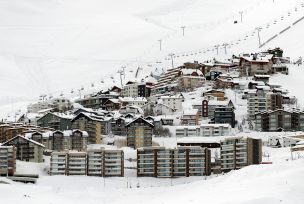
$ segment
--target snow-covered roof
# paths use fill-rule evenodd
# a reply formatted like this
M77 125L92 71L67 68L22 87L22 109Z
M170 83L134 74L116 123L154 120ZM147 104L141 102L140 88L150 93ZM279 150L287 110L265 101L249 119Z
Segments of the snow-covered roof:
M183 111L183 115L197 115L198 111L197 109L188 109Z
M259 53L255 55L246 56L248 55L243 55L241 58L245 59L246 61L255 62L263 62L268 63L273 57L273 55L271 54L263 54Z
M52 114L61 118L68 119L72 119L76 116L75 115L62 113L54 112Z
M44 145L40 143L25 137L20 135L18 135L14 137L7 141L2 144L2 145L6 145L4 144L8 143L13 140L19 137L28 141L39 146L44 147L42 148L46 147Z
M147 99L144 97L133 97L135 98L131 97L119 97L119 101L124 102L147 102Z
M228 106L230 101L228 100L221 101L215 100L210 100L209 102L208 100L208 105L211 106Z
M184 75L190 75L195 72L199 75L203 75L203 74L200 70L196 69L181 69L181 71L183 74Z

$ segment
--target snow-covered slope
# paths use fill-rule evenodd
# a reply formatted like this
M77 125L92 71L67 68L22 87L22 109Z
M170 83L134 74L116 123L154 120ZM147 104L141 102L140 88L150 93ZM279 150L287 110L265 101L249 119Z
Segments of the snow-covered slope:
M215 176L207 178L203 177L193 177L173 179L161 179L144 177L140 178L135 177L135 169L131 175L128 169L126 173L130 175L122 178L109 178L78 176L49 176L44 174L45 168L43 165L29 165L23 162L18 162L18 167L22 166L30 169L37 168L34 172L42 172L37 185L14 183L8 185L0 184L0 199L1 203L22 203L26 204L47 203L59 204L63 203L67 204L90 203L109 203L113 204L130 203L154 203L174 204L185 203L197 203L232 204L247 203L245 204L262 203L275 204L279 203L294 204L298 204L303 203L303 192L304 188L303 181L304 162L303 158L292 161L290 159L289 148L267 148L270 153L270 160L275 164L258 165L246 167L240 170L234 171L224 175ZM138 184L139 188L135 188Z
M228 55L241 52L253 52L258 49L258 43L256 27L262 26L261 37L262 43L304 15L304 10L300 0L219 0L215 1L205 0L158 0L150 1L146 0L114 1L99 0L13 0L0 2L0 60L1 78L0 83L1 105L18 101L30 100L42 93L52 94L69 93L72 89L76 90L83 86L87 90L92 89L92 82L95 90L109 85L114 82L111 76L118 82L119 78L116 71L125 65L129 76L124 79L134 78L135 71L129 72L140 67L148 73L157 67L166 69L171 66L171 61L165 60L170 52L177 56L174 60L176 65L189 60L203 60L209 58L217 57L214 45L221 45L225 42L232 45L227 46ZM304 23L300 22L265 47L280 46L286 50L285 54L294 57L301 55L301 48L297 40L303 30ZM223 47L219 47L219 57L225 57ZM181 26L187 26L183 37ZM162 50L160 51L158 40L162 40ZM242 11L243 21L240 20L240 11ZM103 78L105 84L100 83ZM237 20L237 24L232 23Z

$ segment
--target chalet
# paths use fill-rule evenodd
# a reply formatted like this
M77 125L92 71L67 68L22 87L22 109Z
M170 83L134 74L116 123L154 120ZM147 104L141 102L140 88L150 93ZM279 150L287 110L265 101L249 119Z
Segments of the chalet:
M271 54L266 54L259 53L255 54L249 55L244 55L240 57L239 67L241 68L244 75L254 76L256 74L262 74L262 75L266 74L266 75L271 73L273 62L273 55Z
M120 103L118 99L108 99L103 105L104 108L109 111L119 110L120 108Z
M255 74L253 78L253 80L257 81L261 81L265 83L268 83L269 81L270 75L265 75Z
M87 96L84 98L76 100L75 102L78 103L87 108L92 108L97 109L102 107L105 102L109 99L116 99L119 97L119 93L115 92L107 91L102 91L94 95L91 95Z
M179 87L181 87L184 89L191 89L202 86L205 80L205 78L203 74L200 70L192 69L181 69L179 72L179 77L178 81Z
M13 138L9 140L2 144L2 146L13 146L17 148L17 152L16 157L18 160L32 162L36 162L38 163L43 162L43 151L45 147L44 145L35 141L24 137L19 135L18 135Z
M125 125L125 126L127 130L127 145L128 147L132 147L136 149L142 147L148 147L152 146L152 137L154 125L143 118L142 117L138 117L140 118L137 118L131 122Z
M223 90L211 89L206 91L205 91L202 96L205 97L209 98L207 97L211 96L215 98L217 99L215 100L222 101L223 101L227 99L227 97L225 97L225 92Z
M147 99L143 97L134 97L136 98L128 97L121 97L120 96L119 101L121 104L121 106L131 105L135 105L136 106L141 107L148 103Z
M173 108L169 106L162 103L158 103L154 106L153 111L154 115L171 115L175 113L176 109Z
M223 78L221 76L217 77L214 81L215 81L213 85L214 88L217 89L231 89L235 88L236 83L234 81L232 78Z
M127 134L127 132L125 127L126 123L126 119L123 117L118 117L120 118L114 119L111 123L111 131L113 135L126 136Z
M143 110L139 107L134 105L128 105L124 106L119 109L119 113L122 114L129 114L127 113L136 114L142 114L142 115L144 114Z
M58 130L66 130L71 129L72 123L73 122L71 122L74 116L75 115L68 115L61 113L47 113L47 114L37 120L37 122L38 126L43 127L47 127L52 128Z
M88 140L88 144L100 144L102 141L102 136L101 136L104 131L105 127L104 127L102 122L104 118L95 114L81 113L80 112L72 121L72 125L73 129L78 129L82 131L86 131L88 134L89 135Z
M117 86L113 86L110 90L110 92L114 92L119 93L123 90L121 88Z

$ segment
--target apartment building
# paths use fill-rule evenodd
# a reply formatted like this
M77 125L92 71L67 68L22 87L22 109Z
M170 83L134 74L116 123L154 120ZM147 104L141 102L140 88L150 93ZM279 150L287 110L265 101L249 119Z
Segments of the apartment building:
M78 103L87 108L92 108L97 109L102 107L105 102L109 99L116 99L119 97L119 93L112 91L102 91L98 93L93 95L86 96L83 98L77 100L74 102Z
M227 97L225 97L225 92L221 90L214 89L210 89L212 90L209 90L203 93L203 97L210 98L214 98L219 101L223 101L227 99Z
M205 118L214 119L214 113L216 108L221 107L225 107L234 109L234 106L231 100L209 100L205 99L205 100L194 102L196 103L193 103L192 107L198 110L199 114L199 119Z
M48 100L43 100L33 104L30 104L27 108L28 112L31 113L37 113L42 110L49 109L53 109L56 111L60 112L64 112L71 109L72 108L72 104L70 100L66 98L60 97L62 98L55 98Z
M85 152L69 152L67 155L67 175L87 175L87 153Z
M148 147L152 146L152 135L153 133L154 125L143 118L142 117L138 117L140 118L137 118L131 122L125 125L125 126L127 130L127 145L128 147L132 147L136 149L142 147Z
M202 86L205 81L205 78L203 74L200 70L196 69L181 69L180 71L178 80L179 88L186 89L191 89Z
M44 161L43 158L43 151L45 148L45 146L35 141L24 137L20 135L17 135L17 136L7 141L0 146L13 146L17 148L16 157L19 160L23 161L40 163Z
M106 150L103 148L98 149L91 149L86 152L52 152L51 156L50 171L50 175L82 175L95 176L112 177L116 176L119 177L124 176L124 154L122 150Z
M225 140L221 141L221 169L223 172L227 172L231 170L234 170L242 168L249 165L258 164L262 161L262 141L261 139L257 139L241 137L227 137L229 138L225 138Z
M250 55L248 54L244 54L244 55L240 57L239 66L242 70L244 75L253 76L256 74L266 75L271 73L272 68L273 64L273 55L271 54L261 53L258 53Z
M153 85L152 83L148 82L134 82L130 81L126 83L126 84L123 88L121 92L121 95L124 97L149 97L151 93L151 89Z
M120 96L119 101L121 104L121 106L133 105L139 107L141 107L148 103L147 99L144 97L121 97Z
M228 124L202 124L198 126L177 126L176 129L176 137L204 137L223 136L227 136L231 134L231 126Z
M183 100L184 102L184 97L180 95L171 95L173 96L167 95L169 96L162 96L160 97L160 101L159 101L160 103L172 108L173 109L179 112L182 111L183 107L182 106Z
M236 123L235 117L234 108L230 107L216 107L214 111L214 118L213 122L216 124L230 124L232 128L234 128Z
M91 149L87 150L87 175L90 176L104 176L104 148L99 148L101 149Z
M66 130L71 129L71 125L72 125L71 121L74 117L74 115L70 115L61 113L47 113L47 114L37 120L37 122L38 126L52 128L56 130Z
M0 146L0 176L3 175L13 176L16 170L16 148L12 146Z
M182 177L197 176L210 175L210 150L196 146L194 147L179 147L175 149L167 149L164 147L155 147L141 148L137 149L137 177L156 177L161 178Z
M55 152L55 151L51 153L50 166L50 175L67 175L67 152Z
M82 151L86 150L87 144L88 134L86 131L74 130L67 130L63 131L50 131L42 133L37 131L26 133L25 136L26 137L44 145L46 149L54 150L56 151L73 150Z
M100 144L102 141L102 133L104 133L105 129L103 121L104 117L96 115L97 114L91 113L87 113L81 112L83 113L79 113L72 121L72 128L74 129L78 129L82 131L86 131L88 134L88 144Z
M255 114L259 113L260 112L271 110L281 109L282 107L282 97L280 93L274 93L270 92L266 93L257 91L256 94L249 94L248 97L247 102L248 118L253 119L251 120L255 119Z
M181 118L181 125L198 125L199 121L199 114L197 109L191 109L183 111L183 114Z
M103 167L104 176L109 177L120 177L124 176L124 152L121 150L105 150L104 153L103 159L103 163L104 169Z
M273 110L257 113L255 116L255 129L258 131L264 131L266 132L271 131L275 132L276 131L304 131L304 112L297 110L293 110L289 111L281 109L276 109L278 110Z

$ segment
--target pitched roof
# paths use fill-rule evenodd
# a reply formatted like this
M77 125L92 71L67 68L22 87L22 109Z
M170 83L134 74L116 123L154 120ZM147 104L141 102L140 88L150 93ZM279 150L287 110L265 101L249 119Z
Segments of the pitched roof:
M0 146L2 146L10 142L11 141L12 141L19 137L23 139L28 141L29 142L42 147L44 148L46 147L42 144L33 140L32 140L20 135L18 135L5 142Z
M152 127L154 127L154 125L145 119L141 116L139 117L138 117L132 121L125 125L125 127L129 126L129 125L138 120L141 119L146 123L150 125Z

